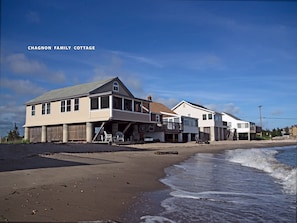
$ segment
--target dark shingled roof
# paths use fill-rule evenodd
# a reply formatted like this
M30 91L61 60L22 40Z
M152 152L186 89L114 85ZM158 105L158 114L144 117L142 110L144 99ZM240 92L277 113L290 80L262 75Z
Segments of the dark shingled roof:
M198 107L205 109L209 109L201 105L190 102L186 101L186 102L195 106Z

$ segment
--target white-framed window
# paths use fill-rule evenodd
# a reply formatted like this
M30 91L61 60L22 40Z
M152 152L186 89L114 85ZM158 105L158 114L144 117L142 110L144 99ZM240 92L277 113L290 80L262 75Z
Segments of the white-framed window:
M207 119L207 115L205 114L202 115L202 120L206 120Z
M33 106L32 104L31 109L31 116L35 116L35 110L36 112L35 108L36 109L34 104Z
M79 109L79 98L75 98L74 101L74 111L78 111Z
M65 107L66 109L66 105L65 101L61 101L61 112L65 112L66 111Z
M42 115L49 114L50 114L50 103L43 103L42 106L42 113L41 111Z
M67 102L67 107L66 108L67 112L70 112L71 110L71 99L68 99Z
M102 96L101 99L100 103L101 107L101 109L104 109L109 108L109 96Z
M46 114L50 114L51 110L51 105L52 104L48 103L46 105Z
M212 120L213 117L212 114L208 114L208 119L211 120Z
M113 91L115 92L119 92L119 86L118 82L114 81L116 82L113 82Z
M91 110L99 109L99 106L98 97L93 97L89 100L91 100Z
M42 104L42 115L46 114L45 113L46 108L46 104L44 104L46 103Z
M118 97L115 97L114 95L113 100L113 109L117 109L122 110L122 98Z
M128 99L124 99L124 110L128 111L132 111L132 100Z

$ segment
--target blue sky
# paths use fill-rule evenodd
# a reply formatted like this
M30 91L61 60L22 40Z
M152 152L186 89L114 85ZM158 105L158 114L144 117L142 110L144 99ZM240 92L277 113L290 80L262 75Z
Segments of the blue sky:
M170 1L71 0L48 1L36 0L1 0L1 21L0 136L5 136L15 122L20 127L25 123L25 102L49 90L118 76L136 97L145 98L150 94L154 101L163 103L171 108L182 100L200 104L220 112L229 112L242 119L259 124L259 105L262 105L263 128L283 128L297 123L297 2L291 1ZM27 47L38 45L95 45L96 51L29 51Z

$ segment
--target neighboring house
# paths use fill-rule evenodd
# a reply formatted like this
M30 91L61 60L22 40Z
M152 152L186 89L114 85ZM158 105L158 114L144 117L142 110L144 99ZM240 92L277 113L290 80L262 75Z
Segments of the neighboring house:
M84 141L89 142L96 141L100 141L98 132L103 134L116 136L119 131L126 140L142 140L145 134L147 127L152 123L158 123L153 119L150 109L150 102L147 100L136 98L131 93L118 77L106 80L53 90L27 102L26 107L25 138L33 142L51 142L58 141L62 142L75 141Z
M224 112L221 114L223 115L222 117L223 121L227 122L227 124L228 136L227 134L228 139L233 140L249 140L256 139L256 127L255 123L242 120L231 114Z
M198 122L198 118L187 117L177 114L164 105L160 103L152 101L150 96L148 99L152 102L150 104L151 112L157 115L160 121L157 125L154 132L151 132L148 136L158 139L163 142L184 142L195 141L195 138L199 136Z
M222 118L222 114L212 110L206 108L200 105L188 102L183 100L184 101L179 102L176 106L172 108L172 111L180 115L187 117L197 118L199 121L199 138L204 141L209 140L209 141L224 140L226 139L227 131L227 127L223 123Z
M290 136L297 137L297 125L294 125L289 128L289 132Z

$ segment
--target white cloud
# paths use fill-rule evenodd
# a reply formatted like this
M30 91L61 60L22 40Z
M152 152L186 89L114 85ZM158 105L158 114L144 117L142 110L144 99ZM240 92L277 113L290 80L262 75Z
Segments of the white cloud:
M118 51L108 51L111 53L120 57L124 59L124 58L133 60L133 62L137 62L146 64L154 66L160 68L164 66L155 60L147 57L146 57L129 53L128 52Z
M11 54L13 55L9 55L6 59L6 61L9 67L14 73L19 74L35 74L42 73L46 70L47 70L46 66L42 63L35 60L31 60L27 58L26 57L24 54Z
M233 103L228 103L223 106L223 111L234 115L239 113L240 109L237 105L236 107Z
M0 84L1 88L3 89L7 89L11 90L15 93L23 95L37 95L41 94L45 92L45 89L41 87L34 85L31 81L27 80L17 80L5 79L1 79Z
M38 77L37 76L54 83L62 83L66 81L66 78L64 73L60 71L53 71L49 70L47 66L43 63L39 61L27 58L24 54L19 53L17 54L12 54L3 59L4 63L8 65L9 69L14 73L17 74L26 75L30 75L36 77Z

